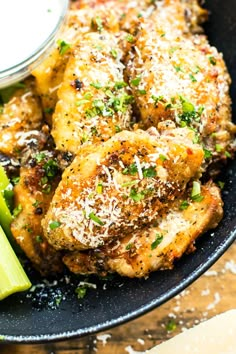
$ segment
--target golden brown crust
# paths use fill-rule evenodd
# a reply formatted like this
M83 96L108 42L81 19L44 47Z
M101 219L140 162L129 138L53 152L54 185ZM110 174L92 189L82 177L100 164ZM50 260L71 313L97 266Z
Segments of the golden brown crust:
M43 119L40 100L36 94L34 82L31 78L22 83L18 84L19 88L13 89L13 94L9 96L9 100L4 104L0 116L0 134L1 138L0 143L0 152L1 152L9 156L13 156L18 157L20 151L30 144L35 146L40 145L40 140L44 141L44 134L38 130L42 129Z
M131 117L131 97L126 89L123 76L123 65L121 62L122 53L118 45L116 37L107 32L103 31L101 35L99 32L88 33L79 37L78 41L73 49L65 71L63 81L58 93L58 100L53 118L52 135L55 141L57 149L76 153L80 145L86 143L95 144L107 140L118 131L129 128Z
M140 126L145 129L151 126L158 126L158 123L167 120L172 120L179 126L188 126L194 129L197 134L196 138L204 144L205 148L209 151L207 163L221 159L226 159L226 155L231 153L234 135L231 120L231 102L229 94L229 88L231 80L222 56L214 47L210 46L205 36L193 35L189 33L181 33L184 28L174 29L175 24L169 23L165 7L156 10L156 17L160 20L149 19L141 25L141 29L137 37L133 51L127 64L127 74L132 92L135 98L136 109L140 117ZM180 17L179 23L183 22ZM163 18L159 15L163 13Z
M223 215L222 202L219 190L214 184L210 183L202 187L202 196L204 199L198 202L190 202L186 210L180 210L181 203L183 203L183 199L178 200L165 214L156 217L156 225L139 230L102 248L87 253L77 252L67 253L63 258L64 263L73 273L80 274L86 274L97 273L104 275L108 272L115 272L123 276L134 277L145 277L151 272L160 269L171 269L175 261L181 257L189 248L193 244L197 237L208 230L216 227L220 221Z
M28 166L21 167L20 174L20 181L14 188L14 203L19 212L15 217L11 225L12 234L14 238L26 255L31 261L35 268L43 275L51 275L58 272L61 272L63 268L61 261L61 255L50 246L45 239L41 225L41 221L47 210L51 201L55 189L58 183L58 176L47 182L44 166L46 166L47 162L53 161L49 153L48 157L46 157L39 163L37 163L37 159L32 158ZM43 156L44 153L36 154L34 155L37 157Z
M167 207L169 202L181 195L190 179L196 177L203 160L203 151L201 146L192 143L194 133L186 128L167 130L160 137L151 135L147 132L141 131L132 132L124 131L119 133L99 147L95 146L93 151L86 157L77 156L73 162L65 171L51 203L50 208L42 223L45 236L56 249L80 249L93 248L104 243L107 239L120 237L152 220L160 209ZM59 222L59 228L51 229L50 225L54 221Z

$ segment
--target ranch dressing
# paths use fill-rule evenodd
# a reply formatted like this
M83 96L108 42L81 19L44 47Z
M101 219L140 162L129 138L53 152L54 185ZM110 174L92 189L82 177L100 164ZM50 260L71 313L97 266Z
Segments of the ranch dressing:
M0 41L1 45L0 64L0 87L7 86L3 76L8 76L10 84L14 80L13 76L20 70L24 76L26 75L27 67L33 63L47 48L50 42L55 41L55 36L63 21L68 5L68 0L0 0Z

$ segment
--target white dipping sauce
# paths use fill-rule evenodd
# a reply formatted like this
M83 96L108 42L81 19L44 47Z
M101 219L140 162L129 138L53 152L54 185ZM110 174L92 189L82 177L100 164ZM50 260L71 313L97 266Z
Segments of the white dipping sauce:
M4 71L13 67L31 57L47 40L56 29L60 20L63 6L63 1L57 0L0 0L0 43L1 47L0 60L0 72Z

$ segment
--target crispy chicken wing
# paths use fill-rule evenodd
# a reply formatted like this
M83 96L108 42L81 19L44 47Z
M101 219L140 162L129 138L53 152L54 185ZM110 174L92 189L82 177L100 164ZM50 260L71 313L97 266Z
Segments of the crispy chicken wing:
M148 132L140 131L134 132L122 131L100 146L91 148L87 157L78 155L64 173L51 203L49 211L42 222L44 233L50 244L57 249L79 249L94 248L111 238L124 237L127 233L137 229L143 225L151 222L162 208L168 207L168 203L181 195L190 179L197 175L203 160L203 151L200 145L192 143L194 133L186 128L167 130L160 136L152 130Z
M19 152L24 149L28 145L35 146L42 145L45 141L43 132L38 131L42 128L43 123L42 118L42 111L39 98L36 96L34 82L30 79L26 81L8 89L2 90L1 94L6 101L0 113L0 133L1 137L0 144L0 152L1 152L9 156L19 156Z
M203 143L208 153L209 160L226 159L226 155L231 154L233 137L235 129L231 121L231 102L229 94L229 86L231 81L221 54L213 47L209 45L205 36L193 35L189 32L185 35L175 28L176 21L167 21L168 11L161 4L152 18L143 23L134 46L133 52L127 65L127 73L135 100L137 110L140 116L140 126L145 129L151 126L157 126L160 121L170 119L174 121L180 126L188 126L196 130L197 134L196 138ZM176 1L170 1L173 5Z
M117 132L130 126L132 97L126 89L126 85L123 80L123 65L120 60L122 55L121 51L118 46L116 37L107 32L103 31L102 35L98 32L88 33L80 37L72 52L71 56L67 65L62 84L58 92L58 100L53 118L52 135L55 141L57 149L76 153L80 145L86 142L91 143L95 143L107 140Z
M131 0L123 2L111 0L103 1L85 0L87 1L79 1L72 3L61 37L56 46L49 55L33 72L36 79L37 91L41 97L44 109L49 121L51 121L51 115L58 99L57 92L63 79L65 68L74 46L78 41L81 34L105 29L111 33L118 33L120 30L135 31L139 20L138 14L147 17L151 12L154 7L149 0L135 1ZM115 51L112 52L115 56Z
M123 276L134 277L145 277L151 272L160 269L169 269L173 267L174 262L182 256L186 251L192 247L197 237L208 230L216 227L221 219L223 214L221 197L218 188L213 184L209 183L201 188L201 200L197 201L186 200L180 199L171 206L170 210L160 215L156 215L156 219L152 226L137 230L124 238L116 240L109 244L97 249L84 252L69 252L63 257L63 261L72 272L78 274L98 274L105 275L110 272L115 272Z
M57 163L50 152L45 151L33 155L28 164L22 167L20 171L20 182L14 187L15 209L14 213L15 217L11 226L11 230L14 238L31 261L36 269L43 275L56 273L62 271L61 254L48 244L44 236L41 225L41 221L47 210L51 201L55 189L59 180Z

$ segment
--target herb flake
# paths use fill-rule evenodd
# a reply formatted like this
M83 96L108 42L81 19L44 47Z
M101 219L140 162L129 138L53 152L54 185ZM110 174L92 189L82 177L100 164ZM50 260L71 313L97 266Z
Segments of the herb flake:
M156 249L159 244L163 241L163 235L158 233L157 232L154 242L152 242L151 246L151 250L152 250Z

